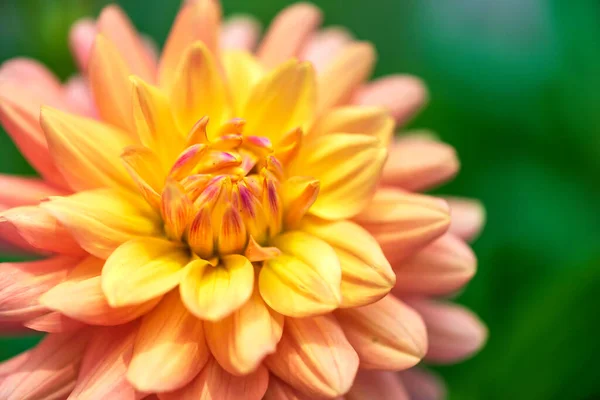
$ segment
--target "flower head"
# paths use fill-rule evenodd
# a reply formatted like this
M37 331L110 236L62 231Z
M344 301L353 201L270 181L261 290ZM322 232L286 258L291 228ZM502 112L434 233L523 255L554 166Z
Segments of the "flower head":
M351 390L358 369L402 370L414 366L425 356L428 344L421 314L388 292L395 287L401 297L412 294L445 294L462 286L474 273L469 250L454 254L465 245L433 242L450 227L449 207L445 201L392 188L419 189L452 175L456 169L455 157L424 162L413 158L420 147L427 154L441 145L415 138L401 146L392 140L396 122L404 121L422 102L424 94L415 78L398 77L365 86L376 56L371 45L353 40L344 30L316 31L321 16L314 6L298 3L276 18L254 55L255 25L245 19L227 23L220 38L220 8L215 0L195 0L182 6L158 62L118 7L108 6L96 22L82 22L73 29L72 46L85 77L62 87L34 63L18 60L0 70L7 79L0 89L0 120L45 181L2 178L9 190L0 199L9 208L0 215L0 234L9 244L48 255L47 260L4 265L11 272L0 284L0 321L5 329L29 328L50 333L39 346L1 367L0 398L17 399L52 397L134 399L157 393L160 399L216 398L280 399L300 396L334 398L350 391L361 399L361 377ZM389 148L395 155L408 149L407 158L386 164ZM449 273L435 258L457 258ZM28 87L15 71L39 82ZM414 301L424 315L437 313Z

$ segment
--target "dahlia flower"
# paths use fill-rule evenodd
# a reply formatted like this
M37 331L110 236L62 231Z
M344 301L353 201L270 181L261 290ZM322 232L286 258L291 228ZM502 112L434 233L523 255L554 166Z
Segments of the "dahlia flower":
M106 7L96 21L84 20L73 26L71 47L83 74L63 84L37 62L21 59L9 61L0 70L0 121L41 178L0 176L0 235L3 249L28 251L45 257L41 260L3 264L0 279L0 326L4 332L37 331L48 333L36 347L0 365L0 399L306 399L329 398L364 399L434 398L443 396L440 383L423 371L407 370L424 359L434 362L453 362L472 354L485 340L485 329L471 313L457 306L426 299L455 293L475 274L475 257L463 240L474 237L483 222L481 207L469 200L444 200L416 193L450 178L458 171L454 150L419 133L394 141L394 130L420 108L426 96L419 79L397 75L367 83L376 58L372 45L354 40L343 28L319 29L321 12L310 4L295 4L278 15L257 47L258 27L250 18L236 18L221 24L220 7L216 0L195 0L183 4L159 58L117 6Z

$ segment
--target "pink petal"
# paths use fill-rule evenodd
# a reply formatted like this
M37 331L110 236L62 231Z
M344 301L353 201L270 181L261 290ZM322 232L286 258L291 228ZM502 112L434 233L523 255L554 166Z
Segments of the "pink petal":
M258 41L260 33L260 23L252 17L247 16L231 17L225 22L222 28L220 40L220 46L224 49L230 49L252 51L256 45Z
M387 162L384 166L382 182L387 185L397 186L412 191L420 191L429 189L453 178L459 170L459 162L454 149L450 146L443 143L418 137L407 137L394 142L390 148Z
M451 209L451 224L448 230L464 240L471 241L477 238L484 226L486 217L485 213L485 209L481 203L476 200L452 197L446 199Z
M413 400L408 395L397 373L386 371L375 371L359 370L353 386L350 391L345 397L346 400L373 400L377 399L386 400Z
M447 398L447 394L445 385L441 378L431 372L417 368L413 368L402 372L401 371L400 376L405 388L409 395L411 400L443 400Z
M378 79L365 85L354 95L353 104L362 105L374 105L387 107L396 120L398 125L403 125L418 112L427 100L428 95L426 88L421 80L415 77L406 75L393 75Z
M22 177L0 174L0 203L8 208L26 205L36 205L42 200L50 196L60 196L66 194L63 190L57 189L40 179L31 177Z
M86 72L91 52L97 31L95 21L91 19L85 18L77 21L71 28L69 36L69 42L71 51L81 71Z
M81 328L85 326L85 324L70 318L58 312L49 312L46 314L29 320L24 323L26 327L36 331L52 333L70 332Z
M22 84L35 91L36 90L41 93L46 92L50 92L59 93L61 86L60 81L51 71L37 61L25 58L15 58L4 62L0 68L0 76L4 79L9 79Z
M442 364L455 363L470 357L482 348L487 339L487 329L475 314L463 307L458 305L423 299L411 300L407 302L422 315L426 325L429 337L429 351L425 357L426 361Z
M335 27L333 28L327 28L320 31L313 35L300 53L300 59L312 62L317 72L323 71L326 67L345 46L352 41L352 37L349 32L342 28Z
M97 117L97 111L95 107L92 95L88 82L81 75L75 75L68 80L64 85L64 89L66 100L70 105L78 114L89 117Z

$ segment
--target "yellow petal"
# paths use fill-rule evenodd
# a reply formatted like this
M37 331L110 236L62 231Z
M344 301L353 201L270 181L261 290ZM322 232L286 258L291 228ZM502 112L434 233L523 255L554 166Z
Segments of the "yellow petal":
M55 217L68 229L80 246L90 253L100 258L106 259L117 247L135 237L154 236L160 235L162 231L159 217L142 198L126 191L111 189L98 189L81 192L67 197L53 197L47 202L42 203L41 207L49 212Z
M361 362L361 368L391 370L401 370L409 368L417 364L423 357L427 350L427 335L424 322L417 312L389 294L377 302L367 306L341 310L336 310L336 316L347 338L358 354Z
M212 354L226 371L235 375L245 375L255 370L260 364L266 355L274 353L282 334L284 317L267 307L256 289L249 300L240 308L228 317L216 322L205 322L206 337Z
M142 144L154 151L161 161L163 170L168 171L175 159L183 149L185 139L184 135L178 128L173 115L171 106L167 97L161 90L151 85L136 77L130 77L130 87L132 86L133 100L133 116L135 128Z
M188 385L181 389L174 392L164 393L160 393L160 400L261 400L267 389L269 376L267 369L261 365L255 372L248 375L242 376L233 376L222 369L214 358L211 358L198 376Z
M102 288L110 305L114 307L138 304L162 295L177 286L180 281L182 269L189 260L189 252L181 245L176 243L154 238L141 238L128 241L115 250L107 260L102 271Z
M313 140L323 135L342 132L347 133L359 133L373 136L379 139L383 146L388 146L393 136L395 124L394 120L386 109L382 107L350 106L336 108L319 117L315 123L308 132L306 140Z
M131 138L136 138L131 112L132 108L132 102L129 76L132 72L114 44L102 34L97 34L91 54L87 72L95 103L102 120L124 130L129 133Z
M219 27L221 20L221 12L219 1L211 0L196 0L186 2L179 12L168 36L161 58L159 68L159 82L162 87L168 89L172 87L176 74L176 70L180 63L182 56L189 47L196 42L203 42L213 54L217 54L218 48Z
M308 123L313 116L316 99L315 73L310 63L298 63L295 59L283 64L262 78L253 88L242 115L247 122L245 129L245 134L267 137L276 146L283 136L293 128L302 127Z
M93 325L120 325L131 321L150 311L158 302L158 298L135 306L119 307L114 308L109 305L101 288L101 271L105 261L92 257L88 257L77 265L69 274L66 279L42 295L39 300L41 304L76 320Z
M119 6L112 4L103 9L98 19L97 26L98 32L102 34L113 43L125 62L133 73L140 76L144 79L151 81L155 79L156 75L156 63L152 58L141 36L135 29L128 17Z
M331 222L311 218L305 220L299 228L325 241L331 245L339 258L342 272L341 288L342 296L341 308L362 306L378 300L387 295L395 283L396 277L390 265L376 240L364 228L350 221L341 221Z
M250 53L243 51L228 51L223 53L222 58L227 78L228 87L232 97L234 115L241 115L252 90L254 86L264 74L264 70L256 58Z
M284 210L284 224L287 230L294 229L299 222L303 218L317 198L320 187L319 181L310 177L306 177L294 176L284 182L282 195Z
M210 127L219 127L229 113L229 106L227 101L225 85L212 55L204 43L198 42L192 45L184 54L176 75L170 94L170 98L179 127L182 131L189 132L202 116L208 116L211 121Z
M131 139L122 131L96 121L66 113L46 107L42 107L40 122L46 136L51 154L55 163L71 187L75 190L83 190L104 187L133 187L133 184L124 167L119 161L119 157L125 147L133 143Z
M121 155L121 159L130 176L137 186L138 190L149 204L156 209L160 209L160 196L165 180L165 172L161 166L160 161L153 151L143 146L137 145L132 145L125 148Z
M319 111L323 111L335 106L349 102L353 93L363 82L367 80L371 73L376 59L376 54L373 45L367 42L356 42L345 47L319 76L319 102L318 107Z
M127 378L138 391L145 392L161 392L175 390L189 383L201 370L209 358L209 353L204 336L202 321L190 314L181 302L179 292L175 290L166 295L157 307L150 313L144 317L135 340L133 356L127 372Z
M359 361L356 353L345 337L340 327L331 315L309 318L287 318L285 322L284 331L276 353L266 358L265 363L272 373L312 398L331 398L345 394L350 389L358 368Z
M352 217L361 211L369 202L379 181L386 158L387 152L378 139L372 136L360 134L337 133L319 137L302 148L299 155L289 168L288 175L310 176L320 181L320 191L316 201L310 209L310 213L326 219L344 219Z
M341 301L340 285L341 277L341 271L338 258L332 248L325 242L311 235L297 231L292 231L281 235L273 239L272 244L281 250L284 254L266 261L259 275L259 288L261 295L267 304L276 311L284 315L297 318L325 313L337 308Z
M180 241L187 227L188 221L192 213L192 203L180 183L175 181L168 181L163 191L161 199L161 212L165 226L165 230L168 237L174 240Z
M249 260L240 255L229 255L221 258L221 263L216 266L210 265L207 261L201 260L194 261L189 264L182 279L180 289L183 302L190 311L199 318L214 321L219 320L229 315L239 308L250 298L254 285L254 269Z

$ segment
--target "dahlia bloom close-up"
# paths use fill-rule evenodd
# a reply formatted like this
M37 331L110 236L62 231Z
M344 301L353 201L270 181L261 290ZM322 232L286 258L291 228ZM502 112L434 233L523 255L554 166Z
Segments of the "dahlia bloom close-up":
M322 399L445 399L445 387L438 377L416 366L422 361L432 364L453 363L473 355L486 341L487 330L473 313L446 300L458 292L475 274L476 258L466 242L477 236L484 222L484 210L477 201L417 194L451 179L460 167L454 150L423 131L394 135L423 105L428 95L420 80L408 75L391 75L368 82L377 59L373 45L357 40L342 27L320 28L322 15L315 6L300 2L280 12L259 41L260 26L249 16L222 20L220 5L215 0L194 0L182 4L160 56L117 6L107 6L96 20L81 20L73 26L69 43L81 73L63 84L40 63L24 58L7 61L0 69L0 122L22 153L39 174L39 178L0 175L0 245L5 252L33 254L35 261L3 263L0 278L0 329L6 334L48 333L36 347L0 364L0 399Z

